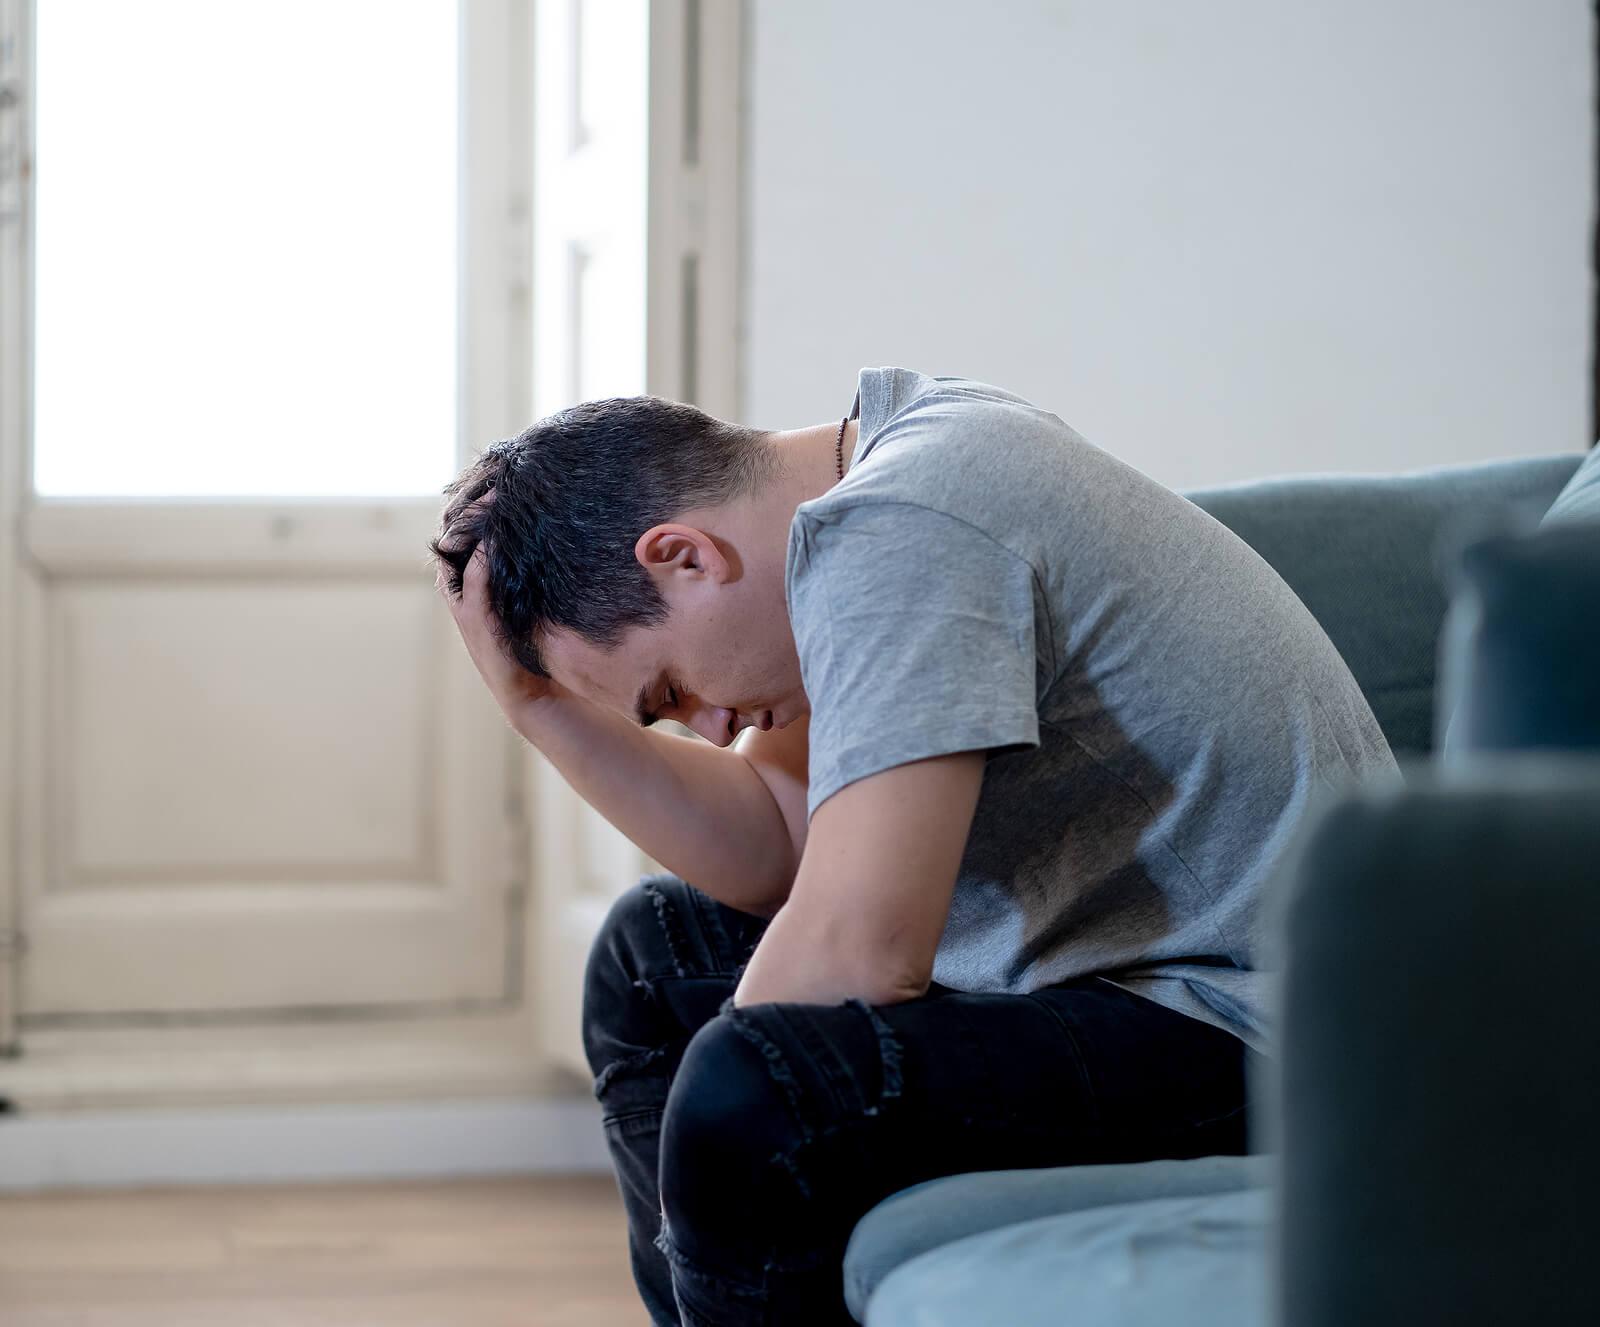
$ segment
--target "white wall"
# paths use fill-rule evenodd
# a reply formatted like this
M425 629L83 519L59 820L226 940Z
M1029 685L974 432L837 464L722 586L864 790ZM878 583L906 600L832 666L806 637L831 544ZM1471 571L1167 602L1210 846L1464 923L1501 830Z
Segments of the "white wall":
M1591 12L1584 0L749 0L743 420L765 428L799 428L846 412L859 365L894 364L991 381L1030 397L1105 448L1176 489L1274 473L1408 469L1519 454L1576 451L1588 444L1589 236L1594 170Z

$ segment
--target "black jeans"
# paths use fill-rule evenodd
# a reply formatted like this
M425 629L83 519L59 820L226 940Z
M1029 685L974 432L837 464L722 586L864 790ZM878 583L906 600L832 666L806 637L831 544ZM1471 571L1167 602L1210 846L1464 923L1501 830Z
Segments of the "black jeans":
M583 1012L585 1046L627 1215L634 1277L654 1323L722 1327L726 1324L850 1324L843 1297L842 1256L854 1223L882 1198L922 1180L969 1171L1246 1153L1248 1049L1237 1037L1091 976L1022 995L962 993L935 985L923 998L889 1006L764 1003L733 1008L731 996L767 922L723 906L673 875L651 875L614 904L589 956Z

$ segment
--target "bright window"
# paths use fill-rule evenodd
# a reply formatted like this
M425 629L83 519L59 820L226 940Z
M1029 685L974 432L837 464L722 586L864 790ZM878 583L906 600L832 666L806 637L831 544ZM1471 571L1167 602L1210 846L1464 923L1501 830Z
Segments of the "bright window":
M434 495L456 468L458 13L453 0L37 0L34 448L36 489L43 495Z

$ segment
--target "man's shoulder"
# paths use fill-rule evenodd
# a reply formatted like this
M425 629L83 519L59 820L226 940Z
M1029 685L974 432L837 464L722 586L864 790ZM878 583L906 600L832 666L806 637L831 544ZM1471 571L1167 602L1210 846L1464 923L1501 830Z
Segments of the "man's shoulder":
M898 523L908 530L938 522L937 516L957 520L1010 544L1007 534L1026 534L1015 528L1021 493L1061 490L1069 481L1074 450L1087 445L1057 417L1015 395L974 380L918 376L925 390L905 402L870 435L861 434L850 470L827 492L797 507L790 534L791 543L808 532Z
M891 424L901 413L931 404L941 398L963 401L979 407L985 402L1031 410L1041 409L1033 401L1018 393L981 379L958 375L935 375L908 368L887 366L862 370L859 376L858 397L864 396L861 413L872 428Z

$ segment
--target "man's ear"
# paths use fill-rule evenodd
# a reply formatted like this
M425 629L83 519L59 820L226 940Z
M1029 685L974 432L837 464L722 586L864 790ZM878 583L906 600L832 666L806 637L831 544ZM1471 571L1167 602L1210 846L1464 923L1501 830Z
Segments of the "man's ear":
M729 571L728 561L710 535L696 527L674 523L663 523L650 528L637 539L635 547L635 559L658 581L668 576L682 574L708 577L718 581L726 579Z

